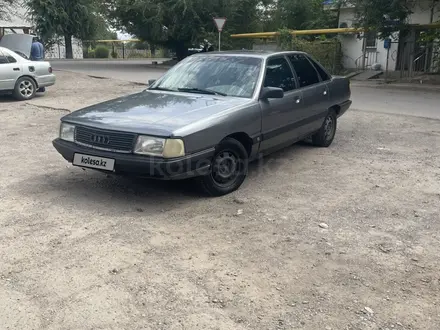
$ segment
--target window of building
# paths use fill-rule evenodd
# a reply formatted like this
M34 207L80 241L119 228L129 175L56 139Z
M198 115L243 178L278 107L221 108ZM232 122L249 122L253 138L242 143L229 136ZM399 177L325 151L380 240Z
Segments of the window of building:
M314 67L308 59L302 54L293 54L288 56L289 60L290 60L297 75L300 87L304 87L319 83L320 79L317 72Z
M293 74L291 69L286 59L281 57L280 58L270 59L267 64L266 75L264 83L264 87L275 87L282 88L286 92L295 89L295 83Z
M365 33L365 38L366 48L376 48L377 46L377 33L373 31L372 31Z

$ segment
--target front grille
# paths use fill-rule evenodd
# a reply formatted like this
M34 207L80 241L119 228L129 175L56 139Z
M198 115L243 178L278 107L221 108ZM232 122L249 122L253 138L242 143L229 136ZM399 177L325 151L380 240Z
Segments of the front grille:
M116 151L123 152L127 153L132 151L136 138L136 134L111 131L85 127L77 126L75 130L75 142L87 146L93 147L98 149Z

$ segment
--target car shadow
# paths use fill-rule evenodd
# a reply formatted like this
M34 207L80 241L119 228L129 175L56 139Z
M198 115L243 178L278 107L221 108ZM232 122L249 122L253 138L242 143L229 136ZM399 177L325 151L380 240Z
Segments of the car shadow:
M21 101L14 98L12 95L8 94L3 94L5 95L0 95L0 103L12 103L27 102L25 101ZM46 93L42 92L44 93L36 93L36 95L32 99L26 101L31 101L33 101L32 100L44 97Z
M8 103L17 102L17 100L12 97L12 95L7 94L5 95L0 95L0 103Z
M163 181L108 175L90 170L84 170L70 166L66 169L53 171L45 174L41 174L22 180L11 189L23 196L32 198L42 203L51 205L55 202L68 208L81 208L87 205L96 208L97 212L111 213L120 210L134 211L143 208L153 211L169 210L179 205L196 200L204 196L197 189L193 181Z
M109 175L91 170L85 170L69 165L61 169L54 165L52 170L45 174L39 174L19 181L12 189L22 195L50 205L54 202L68 208L94 207L98 212L110 213L122 210L133 211L143 209L153 212L159 212L163 210L171 210L186 204L190 204L197 200L209 198L199 188L194 179L178 181L165 181ZM286 164L293 164L304 155L314 149L310 144L300 143L286 148L250 164L246 186L250 187L261 180L266 180L268 175L274 175L284 171Z
M249 164L249 172L248 179L254 179L262 175L272 175L279 171L283 171L286 162L292 163L296 160L301 158L303 154L307 153L315 148L310 141L301 141L282 149L262 158L256 160Z

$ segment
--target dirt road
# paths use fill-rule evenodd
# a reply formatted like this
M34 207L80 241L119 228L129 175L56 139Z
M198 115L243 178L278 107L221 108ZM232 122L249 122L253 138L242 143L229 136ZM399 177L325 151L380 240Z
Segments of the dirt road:
M59 73L57 86L49 90L46 96L27 103L0 99L0 251L0 329L79 329L264 330L271 329L346 330L438 330L440 323L440 214L440 121L352 110L341 119L335 143L328 150L298 144L265 159L264 164L253 164L246 184L235 194L217 199L201 198L188 182L170 183L114 178L69 166L50 144L57 133L59 118L68 110L141 89L137 85Z

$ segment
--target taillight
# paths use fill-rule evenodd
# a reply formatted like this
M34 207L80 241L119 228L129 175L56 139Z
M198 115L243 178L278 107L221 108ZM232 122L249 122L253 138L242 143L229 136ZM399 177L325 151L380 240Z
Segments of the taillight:
M49 67L48 69L49 73L52 73L53 72L52 67Z

